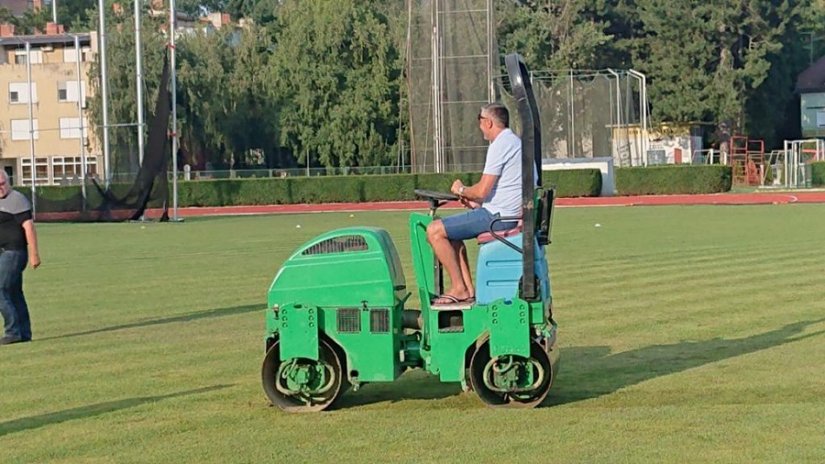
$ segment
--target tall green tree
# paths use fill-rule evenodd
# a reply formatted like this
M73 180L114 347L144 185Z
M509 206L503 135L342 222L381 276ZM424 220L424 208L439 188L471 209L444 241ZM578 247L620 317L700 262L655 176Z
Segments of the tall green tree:
M730 122L735 131L772 136L770 123L756 124L757 119L748 114L748 106L763 88L768 89L776 83L768 81L773 66L779 63L788 29L800 17L799 3L785 0L726 0L709 3L699 0L690 0L679 2L664 0L636 0L644 33L633 64L650 78L650 96L654 119L672 121Z
M398 106L401 71L398 58L401 41L392 36L388 17L381 14L375 6L385 2L356 0L300 2L285 1L279 12L275 54L272 70L282 105L279 119L281 144L295 154L301 163L333 167L360 166L387 164L391 162L398 137Z
M97 2L94 0L58 0L57 8L58 22L64 25L68 31L82 30L84 26L88 25L90 17L95 18L89 14L94 14Z
M589 69L601 66L605 63L601 52L612 39L605 31L607 25L591 11L587 0L524 0L520 1L498 0L495 4L498 21L497 36L500 50L504 52L518 51L523 55L530 69L566 69L570 68Z
M209 33L205 31L191 35L181 42L180 82L182 91L180 104L184 118L182 124L185 147L192 155L196 155L196 164L207 161L217 168L237 168L256 167L262 163L269 168L290 166L290 160L282 157L278 144L277 124L278 110L273 81L269 78L271 57L274 49L266 30L257 25L245 30L226 29ZM250 155L259 151L264 157L260 161Z

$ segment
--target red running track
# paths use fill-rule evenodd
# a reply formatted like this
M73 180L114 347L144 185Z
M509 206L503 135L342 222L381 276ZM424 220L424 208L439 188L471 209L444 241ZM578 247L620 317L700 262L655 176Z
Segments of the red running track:
M715 194L689 195L667 195L561 198L556 199L556 206L561 207L641 206L672 205L748 205L771 204L812 203L825 203L825 191L818 192ZM404 202L341 203L281 205L210 207L187 207L178 209L178 216L186 217L191 216L236 215L325 212L428 210L427 203L422 201ZM458 202L451 202L441 208L462 208Z

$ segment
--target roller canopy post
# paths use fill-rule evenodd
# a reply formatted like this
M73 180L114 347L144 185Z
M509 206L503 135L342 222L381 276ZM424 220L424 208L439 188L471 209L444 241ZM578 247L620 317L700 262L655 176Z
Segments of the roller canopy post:
M516 101L522 129L521 139L522 149L522 202L523 238L523 273L521 285L521 298L531 302L539 298L537 280L535 274L535 245L534 241L536 225L535 210L535 193L536 185L541 183L541 142L539 114L530 79L529 72L521 56L517 54L510 54L505 57L505 61L512 93ZM534 178L534 166L539 178Z

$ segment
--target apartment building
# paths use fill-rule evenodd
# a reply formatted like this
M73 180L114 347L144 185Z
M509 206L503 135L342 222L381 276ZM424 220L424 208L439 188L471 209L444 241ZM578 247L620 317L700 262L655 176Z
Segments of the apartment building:
M95 59L97 47L95 33L65 34L61 25L49 23L45 34L15 36L13 25L0 24L0 166L5 170L16 186L39 185L62 185L79 182L83 171L88 176L102 172L102 152L95 138L87 103L91 86L88 80L89 67ZM27 62L31 64L31 85L30 89ZM80 46L74 45L76 36Z

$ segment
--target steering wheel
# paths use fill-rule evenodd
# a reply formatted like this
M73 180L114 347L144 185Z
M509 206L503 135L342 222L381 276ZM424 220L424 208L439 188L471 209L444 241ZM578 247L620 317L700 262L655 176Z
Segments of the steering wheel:
M430 207L430 215L433 216L437 208L450 201L456 201L460 198L454 194L421 189L414 189L416 196L424 198L428 200Z
M451 193L447 193L428 190L420 189L415 189L414 191L417 196L422 197L429 200L452 201L456 201L460 198L456 195Z

